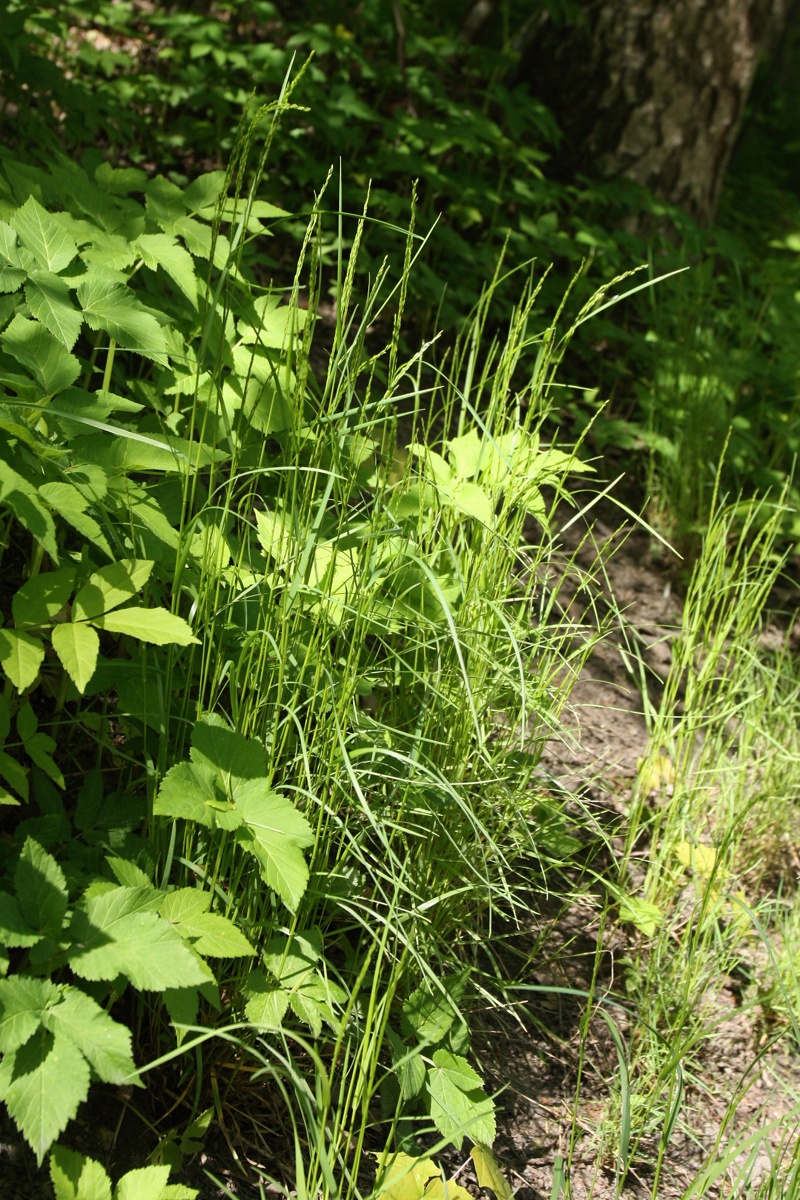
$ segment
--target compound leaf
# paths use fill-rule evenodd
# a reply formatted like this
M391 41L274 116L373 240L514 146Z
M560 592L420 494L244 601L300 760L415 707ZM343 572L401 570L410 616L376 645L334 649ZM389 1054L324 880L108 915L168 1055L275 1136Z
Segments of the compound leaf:
M463 1057L441 1049L433 1055L433 1066L429 1069L427 1085L430 1099L430 1113L437 1130L457 1147L461 1146L465 1134L475 1141L491 1146L496 1134L494 1103L482 1090L480 1078Z
M111 980L121 973L138 989L155 991L200 985L208 980L207 972L169 923L145 908L160 901L157 893L143 889L120 887L86 897L81 907L76 910L70 928L73 943L67 959L76 973L89 980Z
M108 1015L101 1006L78 988L67 985L63 989L60 1003L48 1008L43 1015L42 1024L54 1034L62 1034L75 1044L89 1062L100 1079L107 1083L122 1084L137 1070L131 1054L131 1035L128 1029Z

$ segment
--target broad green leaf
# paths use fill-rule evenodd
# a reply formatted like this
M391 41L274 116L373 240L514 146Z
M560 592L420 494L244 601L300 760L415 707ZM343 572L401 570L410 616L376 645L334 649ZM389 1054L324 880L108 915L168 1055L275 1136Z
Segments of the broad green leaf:
M298 552L299 547L291 528L291 520L282 514L266 511L256 510L255 515L258 540L265 553L283 564Z
M56 748L56 743L53 738L43 732L39 732L24 741L25 751L33 762L37 766L55 782L59 788L63 789L65 785L63 775L53 759L52 755Z
M16 233L9 225L0 220L0 293L10 293L16 291L27 278L27 271L21 266Z
M620 905L620 921L632 924L647 937L653 937L662 922L664 915L660 907L638 897L623 896Z
M272 938L265 949L263 956L264 965L281 984L285 988L289 990L296 989L315 975L316 964L320 959L322 951L321 937L317 931L309 931L309 937L298 933L290 937L282 935Z
M237 829L237 839L244 848L254 855L260 866L262 879L279 895L291 912L296 911L308 884L308 867L301 850L286 839L274 837L265 839L261 837L248 825Z
M111 1181L103 1168L98 1162L79 1153L57 1145L51 1151L49 1169L56 1200L112 1200Z
M42 1020L44 1027L69 1039L82 1053L102 1081L117 1084L126 1082L136 1069L131 1053L131 1035L128 1029L108 1015L100 1005L76 987L68 985L63 988L60 1002L45 1009Z
M95 179L100 187L105 191L113 195L126 196L131 192L142 192L147 182L147 173L139 168L128 167L122 168L115 168L106 162L102 162L95 171Z
M189 473L207 466L213 462L222 462L230 457L229 451L217 450L200 442L174 437L156 438L109 425L105 432L75 438L72 442L72 451L76 458L97 465L110 475L157 471Z
M77 487L65 482L53 482L41 485L39 495L59 517L68 523L110 558L114 557L113 552L100 526L95 519L86 512L90 501Z
M709 880L715 872L717 857L717 851L715 847L701 844L692 844L686 841L681 841L676 847L676 855L681 865L691 869L698 877Z
M106 390L99 390L95 392L89 392L79 387L73 387L59 395L57 404L49 406L48 411L52 413L57 408L59 416L66 413L66 419L73 415L78 425L81 417L104 423L113 412L137 413L142 411L144 405ZM100 498L105 494L105 487L91 499ZM100 477L97 482L104 483ZM81 463L79 469L85 469Z
M448 442L448 450L453 462L457 479L473 479L482 463L487 463L489 456L486 446L474 426L469 432Z
M484 525L491 526L493 522L495 507L494 502L488 492L479 486L469 481L460 481L449 489L442 489L441 494L443 502L448 502L454 507L468 516L474 517Z
M191 887L187 887L168 892L165 896L159 909L160 914L171 923L179 925L209 911L212 897L211 892Z
M239 320L239 333L241 341L246 345L252 343L280 350L288 345L292 337L299 336L307 318L306 312L291 304L282 304L280 296L266 295L255 300L253 304L253 314L247 322Z
M50 622L59 614L66 604L72 591L76 570L72 567L65 567L60 569L38 574L20 587L15 594L12 601L12 612L17 629L45 624Z
M209 912L211 893L192 888L184 888L168 894L161 906L160 912L180 933L182 937L192 939L194 948L200 954L207 957L240 957L257 953L246 937L232 921L220 915Z
M454 472L443 457L423 444L413 443L408 448L408 452L421 459L426 477L438 487L452 484L455 479Z
M41 271L32 275L25 287L25 296L31 312L45 327L68 351L72 349L79 334L83 318L72 302L68 283L61 277L49 272Z
M36 540L40 542L53 560L58 562L58 551L55 534L55 525L50 513L41 502L36 488L10 466L4 459L0 458L0 503L8 507Z
M188 1026L197 1024L200 1006L200 994L198 988L185 988L181 989L166 989L162 994L162 999L173 1026ZM176 1030L178 1046L185 1039L186 1031Z
M164 233L158 234L144 234L139 237L136 243L145 265L155 272L160 265L194 306L197 307L197 281L192 256L178 244L176 238Z
M173 644L183 646L200 643L184 619L161 608L152 608L126 607L93 619L96 626L108 632L130 635L150 644L160 645Z
M38 720L30 703L26 702L18 710L15 721L18 733L24 744L36 734L38 727Z
M77 593L72 608L73 620L92 620L105 614L138 594L149 578L155 563L151 560L141 560L125 559L109 565L92 574L87 582Z
M12 1054L6 1054L0 1063L0 1095L17 1126L34 1151L39 1164L52 1143L75 1116L79 1105L88 1095L90 1076L89 1065L78 1049L68 1038L40 1028L27 1042Z
M12 266L19 266L20 261L18 247L18 240L16 232L9 224L4 221L0 220L0 260Z
M39 266L56 273L61 271L71 263L77 253L77 246L56 219L41 206L33 196L29 196L25 203L10 219L10 223L19 236L20 242L35 258Z
M214 768L219 774L220 784L228 794L245 781L263 778L267 769L267 758L263 744L257 739L246 737L234 730L217 714L207 713L196 723L192 733L191 757L193 762Z
M56 939L60 936L67 905L68 896L65 877L56 860L29 836L23 847L14 875L17 897L22 915L31 928L43 935Z
M394 1031L387 1029L387 1038L391 1047L393 1068L396 1074L403 1098L408 1100L420 1094L424 1086L427 1072L418 1050L413 1050L407 1047Z
M142 900L152 904L153 896L140 889L120 887L87 898L74 914L70 930L73 943L67 959L75 973L89 980L110 980L122 973L137 989L159 991L170 987L179 988L199 985L207 981L208 974L169 923L150 911L141 911Z
M154 805L154 815L192 820L209 827L231 828L240 823L242 819L229 802L225 792L220 785L217 771L202 763L181 762L169 770L161 783ZM233 819L234 825L229 824L227 818Z
M441 980L443 991L438 988L434 991L431 986L425 984L413 991L403 1004L403 1016L414 1031L419 1040L428 1044L435 1044L443 1040L458 1016L458 1003L462 996L470 973L465 970Z
M18 975L0 979L0 1050L5 1054L10 1054L26 1043L39 1027L46 1009L58 1003L59 990L50 980Z
M169 1165L158 1165L134 1169L128 1172L119 1180L115 1193L115 1200L163 1200L164 1190L168 1181L170 1169Z
M206 259L210 258L212 243L212 234L211 230L193 217L184 214L181 218L166 222L169 232L179 236L183 239L188 249L194 256ZM219 251L215 251L215 259L219 258ZM217 266L225 264L214 262Z
M180 543L180 536L178 532L170 523L165 514L155 501L151 499L138 501L131 498L128 502L128 511L133 524L138 527L142 527L152 534L172 550L177 550Z
M307 819L288 798L270 789L264 778L250 780L238 786L234 794L235 806L246 822L264 838L272 836L289 839L302 848L314 845L314 833Z
M0 628L0 664L8 677L20 693L25 691L35 680L44 657L44 647L41 640L23 632Z
M278 894L291 911L295 911L306 889L309 871L300 847L313 844L313 834L306 820L285 797L265 790L263 781L257 780L246 785L236 797L236 807L246 824L237 830L237 840L254 855L260 864L262 877Z
M163 228L168 228L170 223L184 214L186 210L182 190L162 175L158 175L147 182L144 186L147 213Z
M0 293L6 294L15 292L25 281L27 277L27 273L23 270L18 268L12 268L4 265L0 261Z
M91 626L82 622L68 622L54 626L51 637L53 647L65 670L72 680L81 695L95 672L99 653L99 636Z
M246 1017L254 1024L265 1028L280 1029L289 1006L290 993L278 984L268 981L261 971L252 971L244 993L249 997L245 1009Z
M466 1134L475 1142L491 1145L496 1135L496 1126L493 1102L483 1092L480 1078L463 1057L441 1049L434 1053L433 1066L429 1068L427 1086L430 1099L430 1113L437 1130L459 1149Z
M196 212L202 209L213 209L226 183L227 173L221 169L200 175L185 189L182 195L182 200L189 212Z
M194 949L205 957L233 958L254 955L256 951L244 935L232 921L220 915L212 913L197 915L194 919L181 921L178 925L181 936L192 938Z
M60 340L41 323L17 314L0 336L0 341L5 351L30 371L46 395L52 395L71 386L80 374L80 361L67 350Z
M249 201L244 198L227 197L221 206L221 219L227 222L237 224L247 215L246 229L250 232L261 233L265 228L261 223L261 218L267 218L284 217L288 215L286 211L266 201L255 200ZM212 208L198 214L213 222L216 210Z
M22 765L4 751L0 751L0 774L11 787L27 802L29 795L29 791L27 774ZM2 804L15 804L19 802L6 793L3 797Z
M136 351L166 365L166 337L156 318L144 308L128 288L100 272L95 272L79 283L77 293L86 321L92 329L105 332L116 341L121 349Z
M119 883L125 886L148 889L154 888L149 875L131 860L117 857L107 857L105 861Z
M105 268L112 271L124 271L136 261L136 254L133 244L125 237L117 233L112 233L94 229L89 245L82 249L81 256L85 264L90 267Z
M16 898L4 892L0 892L0 944L11 948L32 946L42 938L40 934L33 931L25 920Z
M488 1147L479 1143L473 1146L470 1155L474 1164L479 1187L491 1189L495 1194L497 1200L514 1200L514 1194L502 1173L492 1152Z

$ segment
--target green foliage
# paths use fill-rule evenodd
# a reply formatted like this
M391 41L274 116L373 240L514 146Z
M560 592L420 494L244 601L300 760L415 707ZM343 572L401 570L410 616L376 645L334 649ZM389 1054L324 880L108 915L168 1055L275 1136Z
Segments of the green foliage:
M354 328L344 309L324 381L308 371L313 322L297 300L254 283L255 245L282 210L239 190L256 124L246 129L229 173L210 172L185 187L132 168L83 170L58 155L48 170L3 157L0 196L6 293L0 316L0 513L18 577L4 604L0 658L7 685L0 701L0 769L6 802L34 805L5 852L16 887L0 897L8 951L2 983L2 1099L40 1159L85 1098L92 1079L136 1078L130 1032L111 1012L124 990L157 995L181 1048L194 1025L242 1018L271 1045L300 1030L342 1054L340 1087L358 1109L382 1061L398 1084L386 1103L421 1110L445 1140L494 1138L494 1106L466 1058L470 1038L459 1004L468 977L410 971L487 905L505 901L510 859L532 851L521 801L537 758L510 767L518 736L496 737L496 712L524 728L537 690L542 711L559 707L546 682L562 658L562 635L544 641L528 624L529 587L514 578L524 520L533 512L546 538L552 501L580 461L542 441L537 419L543 372L509 403L509 382L536 293L525 290L509 348L472 383L474 401L493 415L471 432L459 374L469 371L470 340L459 348L437 403L443 428L461 427L438 448L421 440L429 418L418 405L402 477L392 476L397 410L417 365L399 363L398 331L380 368L363 351L366 328L385 302L378 279ZM310 227L310 292L317 295L324 240L316 213ZM124 1069L91 1042L100 1021L126 1050ZM359 1075L352 1037L364 1020L373 1067ZM375 940L375 930L396 927L405 947L397 955ZM394 912L425 902L436 912L397 924ZM542 677L532 690L519 665L536 655ZM377 1012L402 998L402 1032ZM74 784L87 749L103 767ZM450 1014L424 1014L443 988ZM493 831L509 825L514 832L506 852ZM119 777L119 791L106 795L103 772ZM542 363L555 361L552 342L542 338ZM356 259L339 292L348 298Z
M91 1077L113 1083L136 1082L130 1033L99 1004L129 981L136 990L175 993L216 992L216 981L204 958L251 956L255 951L233 923L209 911L212 895L190 888L167 893L154 888L143 874L122 862L116 869L133 878L138 886L97 878L76 898L71 895L64 872L52 855L28 836L18 858L13 874L14 891L0 893L0 944L15 951L16 969L0 980L0 1097L40 1160L86 1098ZM77 976L78 983L53 981Z
M557 447L547 417L599 447L647 448L653 499L678 534L697 535L712 514L717 462L730 431L726 486L782 484L794 449L796 315L793 230L773 229L750 252L731 204L719 229L705 236L633 187L553 184L544 175L556 125L527 87L511 85L522 2L473 41L451 5L365 3L346 17L327 3L304 4L289 23L274 4L241 0L197 9L15 0L0 15L0 80L18 145L0 156L0 549L9 582L1 597L0 795L12 824L0 847L0 1097L41 1161L96 1080L137 1082L137 1061L171 1043L161 1062L227 1040L282 1092L297 1139L297 1194L330 1196L360 1173L366 1133L386 1140L377 1190L400 1200L466 1198L430 1161L397 1153L413 1131L459 1147L469 1135L481 1185L509 1197L491 1151L496 1108L470 1058L470 1014L486 932L530 903L518 880L549 880L584 849L561 798L541 794L535 768L591 644L560 611L549 564L557 503L572 503L566 481L590 472L576 451ZM705 626L691 592L692 634L681 649L688 716L673 730L684 787L695 712L722 694L718 633L746 641L772 575L764 558L734 607L745 624ZM670 934L671 908L654 866L639 897L624 878L610 888L620 916L656 946ZM113 1196L99 1164L56 1147L50 1165L57 1200ZM652 295L631 286L625 321L609 320L623 280L645 258L656 276L693 260L691 276ZM503 285L503 247L514 264L538 257L580 273L565 301L560 273L521 282L515 302ZM124 1200L188 1195L161 1166L127 1174L112 1193ZM184 1135L167 1135L161 1161L176 1165L200 1146L212 1114L194 1114ZM416 335L436 311L449 336L406 356L401 325L408 306ZM272 108L256 108L251 91L277 94L295 53L315 55ZM662 852L677 887L680 846L698 863L695 831L683 829ZM600 388L556 387L553 374L571 345L576 377ZM404 236L410 176L420 179L414 219L435 237ZM721 926L706 880L700 950ZM342 160L336 201L320 190L320 163ZM646 239L609 228L634 213L651 218ZM295 96L304 106L287 138L275 135ZM737 515L758 547L760 521L743 504ZM336 300L328 331L318 317L328 293ZM645 808L639 794L628 821L632 839ZM612 281L593 293L589 269ZM723 568L710 590L728 596ZM736 277L748 265L752 300Z
M97 1161L57 1145L50 1155L50 1174L56 1200L194 1200L198 1193L196 1189L168 1183L170 1166L152 1166L128 1171L114 1187L104 1168Z

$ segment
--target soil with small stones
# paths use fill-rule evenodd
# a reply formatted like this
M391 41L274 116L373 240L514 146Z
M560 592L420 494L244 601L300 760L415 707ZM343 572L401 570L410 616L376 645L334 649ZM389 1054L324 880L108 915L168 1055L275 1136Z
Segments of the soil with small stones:
M560 1159L571 1159L571 1200L641 1200L652 1195L652 1165L658 1147L642 1142L621 1191L616 1189L611 1152L597 1138L619 1073L617 1050L609 1025L598 1011L584 1029L584 1004L559 989L588 990L598 963L597 991L624 1001L624 959L631 935L620 927L599 931L597 910L588 903L551 911L541 904L536 927L518 936L516 951L531 954L527 991L510 1008L485 1015L474 1047L488 1087L499 1093L496 1155L520 1200L550 1198ZM541 765L550 786L577 794L614 851L638 765L649 744L633 644L647 667L648 702L656 704L670 665L672 641L681 621L681 604L674 571L643 530L614 528L614 509L601 510L589 528L576 522L565 536L560 594L561 609L589 629L611 611L610 597L624 614L593 652L572 689L558 737L546 747ZM769 1171L769 1154L790 1136L800 1117L800 1064L785 1041L770 1050L765 1043L769 1030L742 1006L739 981L722 978L714 1002L718 1024L714 1038L703 1047L694 1075L687 1083L682 1116L670 1141L656 1194L665 1200L680 1196L718 1142L722 1146L750 1123L763 1129L763 1140L754 1150L755 1174ZM231 1117L224 1131L213 1124L200 1155L188 1160L172 1179L197 1188L203 1200L230 1194L249 1200L259 1197L254 1164L277 1175L291 1171L291 1134L274 1111L253 1120L258 1091L233 1085L223 1108ZM126 1093L97 1085L61 1141L103 1162L113 1178L145 1163L170 1123L158 1117L173 1104L172 1097ZM51 1200L53 1193L45 1167L41 1170L3 1111L0 1117L0 1200ZM476 1195L480 1189L466 1154L450 1151L441 1160ZM623 1040L628 1028L624 1006L604 1006ZM735 1122L723 1130L726 1109L738 1096ZM796 590L778 599L798 606Z

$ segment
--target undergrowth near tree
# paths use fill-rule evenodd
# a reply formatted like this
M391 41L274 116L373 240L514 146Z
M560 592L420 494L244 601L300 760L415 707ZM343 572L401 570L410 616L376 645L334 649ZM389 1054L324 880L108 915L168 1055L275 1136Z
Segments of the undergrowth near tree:
M602 1011L619 1058L595 1148L618 1196L644 1161L656 1196L673 1135L692 1120L683 1103L717 1021L718 980L750 971L743 1001L771 1038L797 1039L796 893L785 884L797 782L797 678L791 652L758 645L766 607L798 528L791 477L793 345L792 272L777 269L794 246L788 233L763 264L754 301L736 290L741 244L685 228L682 249L659 231L647 272L629 279L643 243L595 223L607 189L557 189L540 178L541 149L513 132L522 116L544 146L554 134L545 111L504 87L507 54L413 36L371 108L357 89L380 74L372 38L384 19L363 6L360 31L322 21L289 37L270 4L236 5L235 39L213 14L166 9L148 40L128 6L54 5L48 12L7 5L3 87L25 61L27 86L3 93L26 138L48 129L47 161L19 146L0 152L0 667L0 801L0 1097L63 1200L113 1195L102 1167L59 1144L94 1081L137 1086L168 1070L186 1104L151 1165L117 1183L119 1199L190 1196L192 1189L168 1182L247 1082L291 1130L291 1169L268 1183L300 1197L463 1200L467 1193L434 1159L469 1138L477 1181L504 1200L512 1193L492 1155L498 1110L471 1051L477 1012L540 986L508 978L497 939L534 918L538 896L584 897L630 933L622 997L576 988L586 1014ZM540 752L559 732L572 685L605 627L625 620L612 598L605 619L570 617L554 567L558 504L578 512L593 448L647 449L652 514L692 559L684 615L660 705L649 705L651 744L624 820L622 854L595 854L580 801L541 777ZM798 1150L790 1130L760 1183L752 1166L770 1131L736 1129L734 1103L715 1149L684 1197L796 1194ZM229 140L256 54L280 80L294 49L310 46L317 57ZM328 151L343 111L352 159L317 195L320 138ZM439 311L449 336L420 337L450 270L464 291ZM445 87L448 64L462 63L469 97L492 75L484 111ZM383 138L372 196L355 164L377 130ZM569 288L562 273L504 267L537 252L580 274ZM452 127L458 114L475 177L457 174ZM656 292L649 286L715 245L715 256ZM554 1166L553 1197L568 1194L572 1145ZM226 169L201 170L204 140L230 157ZM148 67L133 94L121 68L126 53ZM398 197L413 164L421 179L418 205ZM574 374L589 390L555 377L568 346ZM273 40L246 38L248 23L276 23ZM630 357L604 371L606 350L629 343ZM622 297L632 301L628 323L608 323ZM753 363L769 345L770 367L754 385ZM438 207L448 205L447 227L427 237ZM614 1022L615 1005L631 1016L626 1038ZM183 93L162 65L181 62ZM274 136L289 111L296 138ZM103 158L127 142L124 166ZM596 292L581 254L605 281ZM339 108L320 100L333 80ZM621 198L620 219L643 198Z
M403 360L398 333L416 243L411 227L401 279L381 275L356 307L353 255L339 275L336 330L323 382L308 373L320 265L315 214L293 286L281 294L249 278L247 246L281 211L242 189L252 151L257 182L268 150L253 141L262 113L243 132L228 171L201 176L185 189L132 168L98 168L92 177L63 159L47 171L3 157L2 492L5 554L25 581L10 594L1 635L4 803L21 814L4 846L1 1092L7 1108L40 1160L74 1115L92 1080L138 1080L132 1031L149 1028L147 1047L164 1061L208 1043L202 1071L231 1034L243 1059L280 1060L292 1081L291 1116L315 1148L303 1166L308 1193L350 1194L367 1149L378 1148L381 1171L393 1144L431 1129L442 1142L492 1144L495 1108L468 1059L470 971L497 914L515 916L519 864L543 879L577 848L562 807L533 786L538 749L550 735L591 642L551 615L557 589L541 584L550 549L550 514L569 477L589 468L542 437L554 368L567 340L532 326L536 288L526 285L504 341L478 354L496 280L477 307L469 333L437 371L439 382L426 397L420 385L425 353ZM396 301L395 336L381 354L388 383L381 387L363 337L389 296ZM395 452L399 420L409 422L410 444L400 473ZM301 281L313 299L307 310L297 304ZM526 542L524 524L532 515L538 535ZM522 355L537 347L532 372Z

